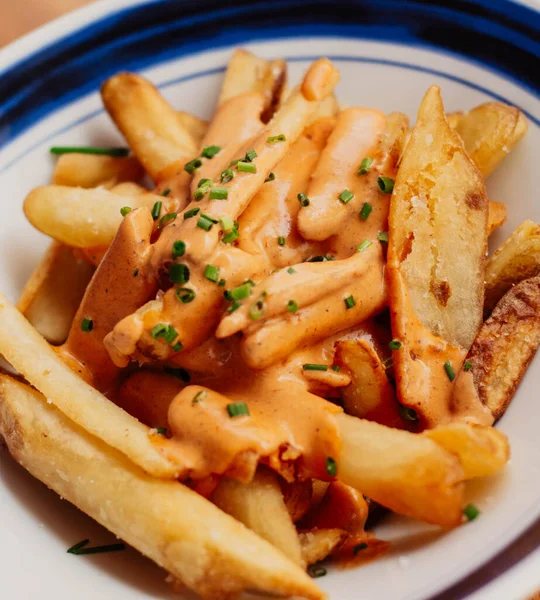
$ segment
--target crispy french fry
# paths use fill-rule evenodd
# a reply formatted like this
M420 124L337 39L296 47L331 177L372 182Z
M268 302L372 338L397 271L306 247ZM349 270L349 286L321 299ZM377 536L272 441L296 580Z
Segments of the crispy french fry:
M443 425L430 430L426 430L423 434L448 451L457 455L462 465L466 479L487 476L497 472L506 464L510 455L510 450L507 438L503 433L493 428L463 423L454 423L447 425Z
M156 201L164 201L163 197L151 194L141 194L129 197L103 189L85 189L51 185L36 188L26 197L23 208L27 218L36 228L57 240L72 247L85 248L100 246L106 246L111 243L123 218L119 210L128 205L132 209L143 207L151 209Z
M123 456L72 422L54 406L48 405L44 397L30 388L5 376L0 376L0 429L14 458L37 478L182 581L187 586L207 599L237 594L246 588L319 600L323 595L312 580L298 567L267 543L199 495L178 482L157 480L147 475Z
M194 141L196 146L199 147L208 129L208 122L184 111L177 111L177 117L181 124L181 126L189 132Z
M135 157L118 158L118 157L69 153L60 156L56 164L53 176L53 184L58 185L87 188L91 188L101 186L110 187L122 182L136 182L143 176L144 172L143 168Z
M497 228L501 226L506 222L507 216L507 209L505 204L501 202L489 201L488 216L488 236Z
M197 154L197 145L189 130L179 118L174 110L151 83L139 75L128 73L121 73L110 78L103 84L101 92L103 102L109 114L128 142L133 151L145 169L156 182L163 178L166 171L170 170L173 165L182 165Z
M522 112L516 107L497 102L490 102L478 106L473 109L458 116L453 116L451 125L463 140L466 151L484 177L489 176L525 134L528 126L527 121Z
M342 439L342 451L338 466L338 476L341 481L355 488L382 505L399 513L445 527L452 527L460 523L462 513L464 472L458 458L424 436L383 426L376 423L342 414L336 416Z
M348 535L346 531L334 528L335 529L313 529L309 531L302 531L299 535L303 558L304 562L308 565L314 564L325 559L333 552L344 542Z
M28 280L17 305L18 309L47 341L53 344L61 344L66 340L75 314L84 294L86 288L94 272L93 266L81 259L74 256L72 249L58 242L53 242Z
M135 196L147 193L149 191L142 186L136 183L132 182L124 182L116 185L110 190L116 194L128 196Z
M114 448L122 452L147 472L157 477L172 478L176 475L177 468L162 456L153 444L149 435L149 429L118 407L76 375L12 304L0 292L0 354L54 405L76 423Z
M481 329L466 358L472 365L470 371L460 373L456 395L460 385L468 387L473 383L480 400L492 413L495 419L500 418L507 408L518 386L535 354L540 343L540 275L520 282L505 294Z
M276 475L272 472L260 467L250 483L241 483L232 479L226 478L221 479L211 499L221 509L245 525L280 550L297 565L302 565L302 553L298 536L289 512L285 504L282 492Z
M540 274L540 225L528 220L517 227L514 231L488 259L486 263L485 278L486 285L484 310L486 315L489 315L497 303L512 286L523 280Z

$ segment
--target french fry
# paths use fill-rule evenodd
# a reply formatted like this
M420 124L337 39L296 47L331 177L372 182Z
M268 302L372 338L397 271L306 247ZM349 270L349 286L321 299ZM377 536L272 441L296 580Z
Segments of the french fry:
M485 316L489 315L497 303L512 286L523 280L540 274L540 225L528 220L517 227L514 231L486 261L485 278L486 285L485 292Z
M497 228L501 226L506 222L507 216L507 209L505 204L501 202L489 201L488 216L488 236Z
M282 492L276 475L272 472L260 467L250 483L241 483L232 479L226 478L221 479L211 499L219 508L245 525L280 550L295 564L302 565L302 554L299 538L288 510L285 504Z
M12 366L60 410L77 424L127 456L136 464L156 477L174 478L178 469L162 456L153 444L149 435L149 429L118 407L76 375L12 304L0 292L0 352Z
M103 84L101 92L103 102L109 114L128 142L133 151L150 176L157 182L169 173L173 165L181 166L197 154L197 145L189 130L179 118L174 110L151 83L139 75L128 73L121 73L110 78Z
M303 517L309 509L312 501L312 488L313 490L312 480L288 482L280 478L280 483L284 501L294 524Z
M104 189L88 189L49 185L35 188L26 198L23 206L26 217L40 231L69 246L83 248L109 245L113 240L122 221L121 209L126 206L133 209L143 207L151 209L156 201L164 201L163 197L151 194L140 194L129 197Z
M177 111L177 117L180 122L181 126L189 132L196 146L199 148L208 128L208 122L184 111Z
M237 594L246 588L317 600L324 596L312 580L298 567L270 545L196 493L176 481L159 481L147 475L123 456L72 422L36 391L5 376L0 376L0 430L13 457L36 477L111 531L164 568L190 588L205 598L215 598Z
M492 413L495 419L500 418L507 408L518 386L535 354L540 343L540 275L520 282L505 294L481 329L466 358L471 364L470 372L461 372L457 384L466 386L472 382L481 401Z
M299 535L303 558L304 562L308 565L314 564L325 559L341 545L346 539L348 535L346 531L334 528L335 529L314 529L307 531L302 531Z
M60 156L57 161L53 176L53 183L57 185L88 188L101 186L110 187L122 182L135 182L142 178L144 171L141 165L135 157L129 157L123 158L107 156L68 153Z
M94 272L94 268L85 261L74 256L72 249L58 242L53 242L26 283L18 303L17 308L47 341L53 344L61 344L66 340L75 314L84 294L86 288Z
M135 196L147 193L149 191L142 186L136 183L132 182L124 182L115 185L111 190L113 193L128 196Z
M458 116L453 116L451 125L463 140L466 151L484 177L488 177L525 134L528 126L527 121L522 112L516 107L497 102L490 102L478 106L473 109Z
M445 527L452 527L459 524L462 512L464 471L458 458L424 436L383 426L376 423L342 414L336 416L342 439L342 449L338 467L338 478L344 483L358 490L372 499L395 512Z
M505 435L492 427L487 427L463 423L453 423L448 425L442 425L430 430L426 430L423 434L448 451L457 455L462 465L466 479L488 476L501 470L508 460L510 455L510 451L508 441Z
M433 85L426 94L419 110L418 119L402 158L392 195L389 219L388 274L393 336L402 343L402 349L393 353L399 402L416 409L425 425L436 423L449 406L452 390L451 379L446 376L443 366L447 362L457 372L482 323L484 280L484 258L487 246L487 218L488 204L483 179L464 151L462 143L446 122L439 88Z

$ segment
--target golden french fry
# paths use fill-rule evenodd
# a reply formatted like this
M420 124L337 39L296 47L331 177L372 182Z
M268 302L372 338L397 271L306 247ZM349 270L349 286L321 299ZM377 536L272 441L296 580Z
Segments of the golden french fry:
M129 157L123 158L107 156L68 153L60 156L57 161L53 176L53 184L58 185L87 188L91 188L100 186L109 187L125 181L132 182L138 181L144 174L143 168L135 157Z
M75 314L79 306L87 286L94 272L93 266L81 259L74 256L72 249L58 242L53 242L30 277L25 286L17 306L19 310L46 340L53 344L60 344L66 340Z
M136 183L132 182L123 182L116 185L110 190L116 194L128 196L135 196L143 194L148 193L148 190L142 186Z
M101 92L103 102L109 114L126 139L135 154L148 173L156 182L163 178L166 171L170 170L173 165L181 166L197 154L197 145L189 130L178 117L175 111L161 95L155 86L141 76L131 73L121 73L110 78L103 84Z
M353 487L382 505L398 513L445 527L452 527L460 523L462 513L464 472L458 458L424 436L383 426L376 423L342 414L336 415L342 439L342 449L338 467L338 478L344 483Z
M104 189L88 189L49 185L36 188L26 197L23 208L27 218L36 228L57 240L72 247L87 248L98 246L106 246L112 242L122 220L121 209L127 206L133 209L143 207L151 209L156 201L164 201L163 197L147 193L136 195L130 197Z
M13 457L33 475L118 536L163 567L194 591L206 598L216 598L239 593L246 588L319 600L323 595L312 580L297 566L270 545L196 493L176 481L159 481L147 475L122 455L71 421L40 394L28 387L6 376L0 376L0 430Z
M478 106L473 109L452 118L452 126L462 139L467 153L485 178L489 176L525 134L528 126L527 121L522 112L516 107L497 102L490 102Z
M300 532L299 535L303 558L304 562L308 565L314 564L325 559L333 552L344 542L348 535L346 531L339 529L318 529L314 529Z
M466 358L472 365L470 371L460 373L456 395L461 384L470 390L473 384L480 400L491 412L496 420L501 417L507 408L518 386L535 354L540 343L540 275L520 282L505 294L481 329Z
M497 228L501 226L506 222L507 216L507 209L505 204L501 202L489 201L488 216L488 236Z
M174 478L178 469L162 456L153 444L149 434L149 429L109 400L89 385L73 372L12 304L0 292L0 352L6 360L52 403L68 417L89 432L126 455L143 469L157 477Z
M485 303L484 310L488 316L497 303L512 286L523 280L540 274L540 225L528 220L517 227L487 260L485 274Z
M243 483L227 478L222 478L210 499L225 512L232 516L281 551L296 564L302 565L302 553L298 536L289 512L285 504L282 492L276 474L260 467L250 483Z
M181 126L189 132L194 141L196 146L199 147L208 129L208 122L184 111L177 111L177 117L181 124Z
M457 455L462 465L466 479L491 475L499 471L508 461L510 454L510 450L507 438L503 433L493 428L463 423L454 423L446 425L442 425L430 430L426 430L423 434L448 451Z

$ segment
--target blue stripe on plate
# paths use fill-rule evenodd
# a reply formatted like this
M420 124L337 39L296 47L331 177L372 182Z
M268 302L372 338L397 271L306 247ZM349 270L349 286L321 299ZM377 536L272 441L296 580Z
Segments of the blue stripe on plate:
M136 70L187 54L256 40L321 35L370 39L431 48L458 54L504 74L523 86L535 91L540 90L540 76L536 58L540 53L540 45L537 41L540 28L540 15L533 10L506 0L491 3L486 0L457 0L405 2L401 0L351 0L338 3L332 0L232 0L222 9L215 0L158 0L116 12L42 49L3 73L0 82L0 147L58 108L94 90L108 76L122 69Z

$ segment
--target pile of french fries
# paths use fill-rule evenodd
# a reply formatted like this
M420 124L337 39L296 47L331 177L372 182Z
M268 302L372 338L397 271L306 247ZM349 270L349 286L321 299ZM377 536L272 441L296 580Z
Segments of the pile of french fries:
M239 48L231 56L214 117L209 123L171 107L152 84L136 74L120 73L102 85L103 103L131 149L60 149L52 183L32 190L23 204L28 221L54 240L24 289L17 309L0 293L0 352L19 375L0 374L0 431L12 456L37 478L168 571L176 581L208 599L230 597L248 590L314 599L325 597L312 578L325 574L321 560L353 565L383 554L389 546L365 527L374 505L449 529L464 522L464 482L501 471L509 457L508 440L491 425L504 413L540 343L540 226L527 220L486 260L488 235L506 221L506 206L487 198L484 181L525 134L528 123L517 108L492 102L463 113L445 114L439 88L428 89L412 130L405 115L355 107L341 108L333 94L340 73L328 59L315 60L297 87L289 88L284 60L267 61Z

